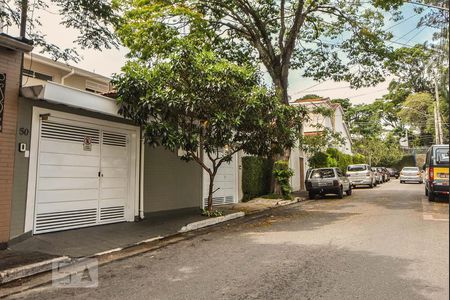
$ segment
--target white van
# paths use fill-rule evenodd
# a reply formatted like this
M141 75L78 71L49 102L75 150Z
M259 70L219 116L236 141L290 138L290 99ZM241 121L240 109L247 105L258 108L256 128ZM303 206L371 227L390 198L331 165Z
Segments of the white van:
M357 164L353 165L348 165L346 174L350 181L353 187L357 186L358 185L367 185L371 188L373 188L375 184L376 180L376 179L373 172L368 164Z

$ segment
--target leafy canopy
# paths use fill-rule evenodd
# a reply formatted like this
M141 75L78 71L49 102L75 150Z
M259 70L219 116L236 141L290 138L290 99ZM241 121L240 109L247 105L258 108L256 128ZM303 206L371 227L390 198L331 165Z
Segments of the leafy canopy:
M43 52L49 53L56 60L61 59L66 61L71 60L77 62L80 58L75 48L71 48L63 49L55 43L48 40L42 26L41 19L39 12L45 11L56 8L58 14L62 19L61 23L64 27L76 29L79 33L73 42L83 48L90 48L98 50L104 49L117 48L119 45L117 38L113 30L118 18L117 12L114 5L110 1L104 0L41 0L27 1L23 0L19 1L15 0L0 0L0 23L5 27L20 27L21 19L22 2L28 2L28 10L26 33L27 38L33 40L34 44Z
M362 1L325 0L317 1L308 0L254 1L232 0L227 1L215 0L122 0L122 4L126 9L118 31L125 45L130 49L133 56L137 55L144 59L153 59L157 57L166 57L180 46L180 41L186 36L203 36L207 31L213 48L220 50L229 60L241 62L250 59L256 59L264 65L271 77L274 85L283 92L282 102L287 103L287 80L290 69L302 69L304 76L316 79L348 80L354 88L374 84L384 80L384 63L392 50L384 43L392 38L392 34L383 30L384 22L383 12L394 10L401 6L404 0L384 0Z
M121 108L120 112L126 117L136 121L143 126L146 141L151 144L164 146L167 150L176 151L181 148L184 152L182 159L195 161L209 174L210 180L208 203L208 209L212 210L212 199L214 178L219 168L223 163L231 161L233 154L242 150L249 154L262 155L281 154L286 147L292 147L301 133L301 123L305 116L304 110L280 104L273 92L260 85L260 76L251 65L238 65L218 56L213 52L185 42L183 49L171 54L168 58L149 67L146 63L140 60L130 60L123 69L124 73L116 78L114 83L117 88ZM205 164L205 158L211 161L211 165Z

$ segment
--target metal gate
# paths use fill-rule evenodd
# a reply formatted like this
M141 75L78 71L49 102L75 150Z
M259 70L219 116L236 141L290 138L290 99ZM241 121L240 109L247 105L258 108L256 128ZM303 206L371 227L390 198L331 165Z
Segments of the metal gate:
M34 225L34 233L42 233L83 227L114 222L125 221L126 210L128 198L130 156L128 142L128 134L99 126L49 116L48 120L41 120L39 142Z

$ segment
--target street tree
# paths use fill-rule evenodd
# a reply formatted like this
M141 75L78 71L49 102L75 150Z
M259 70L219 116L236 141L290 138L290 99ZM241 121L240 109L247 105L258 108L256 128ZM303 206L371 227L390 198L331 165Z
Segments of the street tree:
M126 7L121 30L131 32L136 39L130 39L127 43L132 52L143 48L142 43L146 44L152 55L170 53L169 49L177 45L179 37L201 31L209 30L215 33L213 44L235 59L244 57L256 59L263 64L279 94L280 103L288 104L288 80L291 69L302 69L304 76L318 80L331 79L338 81L348 81L354 87L368 86L384 80L383 64L391 51L384 41L392 39L392 34L383 30L385 12L399 8L404 1L400 0L347 1L337 0L323 0L319 1L303 0L255 1L231 0L227 1L211 0L170 0L166 1L152 0L143 1L123 0L122 4Z
M215 176L222 165L230 162L234 154L240 151L255 155L268 156L280 153L287 147L292 147L300 136L302 121L307 113L301 108L283 105L277 100L276 93L261 85L261 79L254 67L247 64L240 64L233 63L196 43L184 43L183 47L165 59L150 66L143 60L130 59L123 69L123 74L117 76L114 83L117 88L121 114L143 126L146 143L162 146L171 151L183 150L182 160L195 161L209 175L208 200L208 212L212 209Z
M23 0L0 0L0 31L6 31L7 27L20 28L20 35L33 41L35 46L42 52L47 53L52 56L54 60L60 59L66 61L71 60L77 62L80 58L77 52L76 48L62 48L54 42L48 40L45 30L42 25L41 12L56 9L58 14L61 18L61 26L67 28L76 29L79 33L74 40L74 44L83 48L91 48L97 50L115 48L119 46L118 40L114 32L114 26L117 20L117 14L113 6L110 1L102 0L92 0L88 1L84 0L37 0L33 1Z

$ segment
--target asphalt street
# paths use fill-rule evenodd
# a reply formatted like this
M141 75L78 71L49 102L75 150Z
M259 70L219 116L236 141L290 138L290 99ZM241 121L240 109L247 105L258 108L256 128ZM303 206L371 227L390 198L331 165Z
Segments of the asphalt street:
M448 201L429 203L425 198L422 184L400 184L397 179L372 189L362 188L341 200L329 197L274 210L271 216L248 222L219 227L209 232L145 254L108 264L99 268L99 288L56 288L50 285L27 291L10 298L17 299L353 299L449 299L449 244Z

